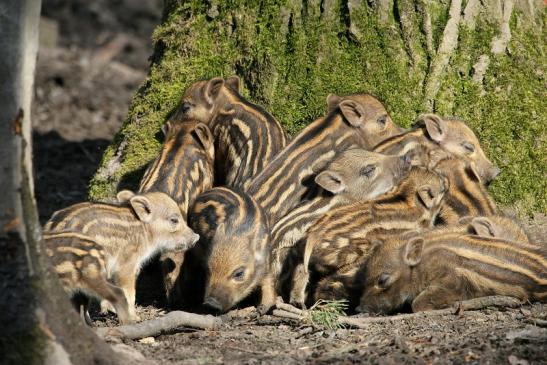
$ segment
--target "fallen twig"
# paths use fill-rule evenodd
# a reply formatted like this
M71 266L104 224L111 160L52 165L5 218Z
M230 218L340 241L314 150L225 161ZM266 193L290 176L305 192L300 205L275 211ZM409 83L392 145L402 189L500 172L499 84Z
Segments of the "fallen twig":
M180 311L173 311L159 318L149 320L134 324L115 327L96 328L96 333L101 337L112 336L130 339L138 339L146 337L156 336L169 331L182 327L188 327L204 329L215 329L219 327L222 322L220 318L209 315L202 315Z
M366 328L372 323L379 323L390 322L413 319L427 318L441 316L459 314L464 311L469 311L478 310L490 307L494 307L515 308L523 304L518 298L503 296L490 296L486 297L476 298L456 303L449 308L437 310L390 316L372 317L364 317L366 318L343 316L338 316L337 320L340 325L357 328ZM305 320L310 318L309 311L304 311L294 307L292 305L278 302L276 306L283 309L277 309L272 312L274 316L299 320Z
M272 313L274 316L291 319L300 320L304 320L306 317L302 315L295 314L295 313L284 310L279 309L275 309Z
M515 308L523 304L518 298L503 296L490 296L467 300L453 304L451 307L444 309L427 311L407 314L403 314L391 316L379 317L358 318L352 317L343 317L339 319L343 324L359 328L365 328L365 326L371 323L377 323L398 321L412 319L427 318L448 315L458 314L464 311L480 310L489 307L502 307Z
M282 310L296 314L301 316L304 315L304 311L289 304L279 301L277 301L276 306L277 309Z

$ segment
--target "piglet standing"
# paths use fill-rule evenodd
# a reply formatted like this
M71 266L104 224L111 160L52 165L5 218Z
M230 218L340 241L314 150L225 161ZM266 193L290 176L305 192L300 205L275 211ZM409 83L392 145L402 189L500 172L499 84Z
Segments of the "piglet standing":
M64 252L71 252L76 255L67 257L66 263L62 262L56 266L57 272L63 276L64 270L72 271L76 276L81 276L82 280L66 281L69 290L85 290L93 291L93 285L89 285L85 281L110 281L122 289L128 305L128 317L122 312L119 317L122 322L138 319L135 310L135 290L136 278L144 263L156 254L164 250L187 249L193 246L200 237L187 226L175 201L164 193L155 192L136 195L132 192L125 190L118 193L118 200L125 203L118 205L102 203L80 203L56 212L44 227L47 247L52 250L52 259L58 262L58 255ZM56 235L62 234L78 234L86 237L83 242L71 241L62 250L63 242L58 242ZM78 261L85 264L87 255L92 265L77 265ZM94 291L94 296L110 299L99 292ZM67 240L67 235L60 235L58 239ZM124 304L117 305L112 303L116 309L121 308ZM105 272L99 276L94 272ZM96 244L87 246L91 241Z

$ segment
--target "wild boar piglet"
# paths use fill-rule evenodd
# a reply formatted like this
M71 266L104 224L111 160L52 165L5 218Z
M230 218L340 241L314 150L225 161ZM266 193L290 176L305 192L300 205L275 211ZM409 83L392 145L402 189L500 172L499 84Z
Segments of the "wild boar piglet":
M272 306L275 300L274 292L265 289L271 288L268 270L269 264L270 245L269 226L261 207L246 194L226 187L216 187L200 195L191 210L189 217L189 224L202 237L192 250L188 251L183 268L183 295L189 307L197 306L218 313L226 312L260 287L262 296L259 303L268 308Z
M396 154L403 154L409 149L414 148L419 144L422 148L422 154L415 157L418 162L424 164L432 169L439 160L445 156L458 157L475 163L478 173L483 183L488 184L499 174L500 170L486 156L480 145L479 140L473 132L463 121L456 119L446 119L434 114L423 114L414 122L413 129L383 141L374 147L374 151L381 153Z
M161 128L165 136L165 140L157 157L150 164L144 174L139 186L139 193L152 192L163 192L172 197L179 206L184 220L186 220L189 208L199 194L212 187L214 178L214 159L215 153L213 137L207 125L193 120L188 120L184 122L175 122L169 121ZM160 254L160 262L168 304L173 307L180 299L179 286L175 284L180 274L180 270L184 257L184 250L176 250Z
M188 227L176 202L165 193L157 192L144 193L136 195L132 191L125 190L118 193L118 205L102 203L81 203L66 208L55 213L45 226L44 231L49 234L69 231L87 236L103 248L105 254L107 277L123 289L129 305L130 320L137 319L135 312L135 290L136 278L143 265L156 254L162 251L185 250L193 246L200 237Z
M199 81L189 87L182 98L181 103L175 116L175 120L183 120L194 119L206 124L211 128L215 141L215 178L217 187L223 185L246 191L250 184L252 178L261 172L286 145L288 138L280 123L269 113L263 108L244 99L239 92L240 81L236 75L225 79L218 77L203 81Z
M501 239L457 232L440 235L434 231L411 237L398 237L379 244L374 251L367 266L364 292L357 310L361 312L372 312L391 313L401 309L405 303L411 303L413 312L444 308L458 301L485 296L498 295L512 296L523 300L537 300L544 301L547 297L547 253L544 247L523 243L519 244Z

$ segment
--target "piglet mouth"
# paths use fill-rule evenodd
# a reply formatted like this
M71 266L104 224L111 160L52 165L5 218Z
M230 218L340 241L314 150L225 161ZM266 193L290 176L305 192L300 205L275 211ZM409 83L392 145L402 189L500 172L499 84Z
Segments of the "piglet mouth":
M200 237L198 234L194 233L190 238L184 241L180 244L180 247L183 249L189 249L195 246L195 244L199 241Z
M373 313L373 311L371 307L367 305L360 304L360 305L355 308L355 311L358 313Z
M206 297L203 303L203 306L209 311L213 313L219 313L223 312L223 307L221 303L215 298L211 296L207 296L209 297Z

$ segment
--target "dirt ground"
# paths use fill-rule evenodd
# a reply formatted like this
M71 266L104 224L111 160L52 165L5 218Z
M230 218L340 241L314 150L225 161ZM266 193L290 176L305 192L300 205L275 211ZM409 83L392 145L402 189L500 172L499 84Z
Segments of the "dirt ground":
M123 120L133 93L145 77L152 48L149 36L161 17L161 0L44 0L41 48L38 61L34 115L34 151L36 191L41 221L45 221L57 209L86 199L87 185L99 162L102 154ZM161 364L290 364L311 363L436 364L453 363L525 365L547 363L547 329L536 324L547 319L547 305L535 303L516 309L500 310L490 309L428 319L371 324L367 330L338 329L334 330L309 329L309 325L268 315L259 317L252 307L233 311L222 317L224 321L221 330L201 331L185 329L143 341L127 341L129 345ZM139 314L144 319L161 315L164 302L158 289L158 270L152 266L144 272L149 275L140 281L138 287ZM536 241L544 242L547 235L547 217L538 214L533 220L525 223ZM94 318L96 326L115 325L115 317L96 314Z

